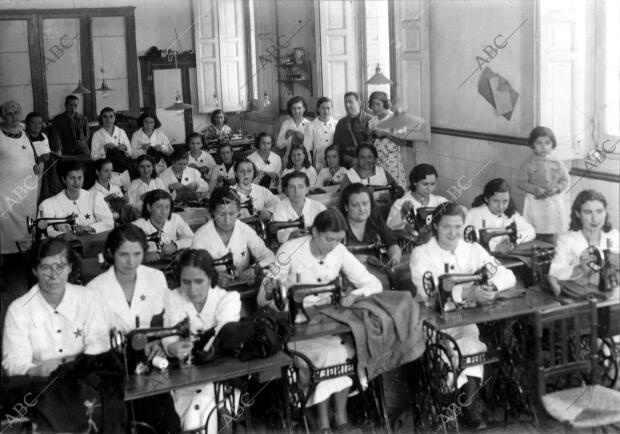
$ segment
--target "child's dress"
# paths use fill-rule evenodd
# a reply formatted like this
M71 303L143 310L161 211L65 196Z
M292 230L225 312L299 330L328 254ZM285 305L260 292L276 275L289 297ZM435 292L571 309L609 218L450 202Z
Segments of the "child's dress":
M563 193L569 185L569 175L565 166L560 160L553 156L542 157L537 155L533 155L521 165L518 176L518 187L526 193L524 201L523 217L534 225L537 234L562 234L568 229L568 215L563 198ZM535 195L540 188L549 189L559 187L561 192L545 198L537 199Z

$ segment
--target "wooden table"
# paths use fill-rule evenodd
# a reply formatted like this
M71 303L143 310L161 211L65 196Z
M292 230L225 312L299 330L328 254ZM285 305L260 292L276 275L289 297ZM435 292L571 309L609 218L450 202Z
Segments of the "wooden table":
M294 326L294 335L290 338L289 342L305 340L318 337L351 332L351 330L348 325L344 324L322 314L322 312L336 311L336 307L331 305L307 309L308 314L310 321L304 324L298 324ZM288 317L288 312L285 313Z

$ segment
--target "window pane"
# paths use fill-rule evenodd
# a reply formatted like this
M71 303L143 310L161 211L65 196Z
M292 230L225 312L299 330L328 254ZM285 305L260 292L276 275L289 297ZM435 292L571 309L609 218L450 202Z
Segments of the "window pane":
M100 88L104 78L108 87L114 90L108 92L96 91L96 109L97 113L106 106L113 107L116 111L129 109L125 29L125 22L123 17L97 17L92 19L92 37L94 72L96 88Z
M183 110L173 111L166 111L165 108L175 103L177 92L180 94L182 89L181 78L181 69L162 69L153 71L155 95L156 113L162 125L161 129L173 144L178 143L183 143L185 139L185 123Z
M620 136L620 3L616 0L607 0L605 4L605 17L606 15L605 29L606 35L605 40L606 44L605 63L605 121L605 133L609 135Z
M0 20L0 66L0 104L13 99L21 105L23 117L33 110L33 95L30 77L31 77L28 40L28 22L25 20Z
M367 63L366 67L367 79L370 79L375 74L377 65L380 64L381 72L386 78L390 78L390 52L388 2L387 0L368 0L365 2L366 12L366 47ZM384 85L367 85L369 95L374 91L384 91L390 97L390 84Z

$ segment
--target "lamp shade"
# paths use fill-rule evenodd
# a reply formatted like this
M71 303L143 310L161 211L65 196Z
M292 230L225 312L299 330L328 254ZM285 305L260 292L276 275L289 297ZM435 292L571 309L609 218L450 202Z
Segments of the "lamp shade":
M82 84L81 79L78 83L77 87L70 93L75 94L89 94L91 93L89 89L85 88Z
M97 91L104 92L108 92L113 90L115 90L109 87L108 86L104 78L102 81L101 87L95 90Z
M380 63L379 65L378 63L375 69L375 73L370 79L366 81L366 84L375 85L381 85L392 84L392 81L391 81L381 73Z
M407 115L402 107L396 106L394 109L394 114L391 118L380 123L376 127L376 128L389 131L397 134L400 138L401 134L403 139L413 140L413 136L412 133L419 132L425 124L425 120L419 117Z
M175 102L174 104L170 106L165 108L165 110L170 111L176 111L190 109L193 107L192 105L183 103L181 95L179 91L177 91Z

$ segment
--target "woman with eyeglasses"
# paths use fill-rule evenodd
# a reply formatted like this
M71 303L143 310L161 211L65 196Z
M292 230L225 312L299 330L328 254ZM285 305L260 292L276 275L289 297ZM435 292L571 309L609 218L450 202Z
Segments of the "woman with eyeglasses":
M35 377L46 377L63 363L73 360L79 354L101 354L109 349L108 331L105 325L103 308L93 290L67 282L72 270L79 267L79 257L72 249L68 242L59 238L48 238L35 248L31 265L38 282L26 294L12 302L7 311L3 333L2 358L2 367L9 376L24 375Z

